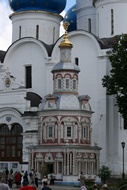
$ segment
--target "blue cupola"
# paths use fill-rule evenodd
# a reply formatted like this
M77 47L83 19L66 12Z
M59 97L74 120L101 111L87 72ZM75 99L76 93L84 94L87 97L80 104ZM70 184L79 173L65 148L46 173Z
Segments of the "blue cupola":
M77 21L76 14L76 5L73 5L67 12L64 18L63 22L69 22L70 26L69 24L68 32L70 32L76 30L77 28L76 19Z
M66 5L66 0L9 0L10 5L11 9L15 12L30 11L35 10L39 11L43 11L59 14L63 11Z

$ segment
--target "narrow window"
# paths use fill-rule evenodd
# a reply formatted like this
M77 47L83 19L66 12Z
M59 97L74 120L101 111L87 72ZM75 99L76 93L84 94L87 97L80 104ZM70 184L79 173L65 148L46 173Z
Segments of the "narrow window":
M111 35L115 34L114 33L114 12L112 8L111 10Z
M49 138L53 137L53 128L54 127L50 126L48 128L48 137L51 137Z
M61 79L58 79L58 89L61 89Z
M36 39L39 39L39 25L36 25Z
M76 80L73 80L73 88L75 91L76 87Z
M79 63L79 60L76 56L75 61L75 63L78 67Z
M83 138L86 138L86 127L83 127Z
M66 79L66 89L69 89L69 79Z
M88 32L92 33L91 32L91 19L89 17L88 22Z
M32 67L30 66L26 66L25 68L26 72L25 70L26 74L26 88L32 88Z
M67 127L67 137L71 137L71 127Z
M21 37L21 26L19 26L19 40Z
M55 27L53 27L53 45L55 42Z

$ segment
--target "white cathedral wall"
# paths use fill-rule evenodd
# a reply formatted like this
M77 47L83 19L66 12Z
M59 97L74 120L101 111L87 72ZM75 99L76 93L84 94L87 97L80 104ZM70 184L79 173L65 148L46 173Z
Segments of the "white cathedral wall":
M89 31L89 19L91 19L91 33L95 34L96 36L96 10L94 6L93 5L93 0L77 0L76 4L77 18L77 29L82 29L88 31Z
M30 102L23 98L26 97L26 89L19 89L17 90L13 90L13 92L10 90L6 90L1 92L0 95L0 108L6 108L6 107L10 108L8 107L12 108L12 107L16 109L23 114L25 110L28 110L26 109L30 108Z
M24 41L17 42L13 45L12 46L7 53L4 63L4 67L9 67L11 74L12 75L16 78L14 88L19 88L21 85L21 81L24 81L25 84L25 66L27 66L31 65L32 67L32 88L30 89L28 89L28 91L32 91L38 94L42 97L45 96L46 92L46 84L45 86L46 80L46 68L45 63L48 56L46 51L43 45L39 42L30 38L26 39L22 40Z
M103 0L105 1L100 0L102 1L97 1L96 6L97 11L96 14L97 27L96 25L97 31L97 35L101 38L107 37L111 37L115 35L121 35L122 33L126 33L127 31L126 19L127 19L126 13L127 11L127 1L121 1L115 0L112 2L109 0ZM111 9L113 9L113 18L114 32L112 35L111 26Z
M59 38L59 34L60 22L62 19L63 18L59 15L58 15L51 13L47 13L43 11L37 11L39 12L33 11L29 11L31 12L15 13L10 16L10 17L12 21L12 32L13 30L12 37L12 42L24 37L31 37L36 38L37 28L36 30L37 25L39 26L38 31L38 39L48 44L53 44ZM22 35L21 36L21 37L18 36Z

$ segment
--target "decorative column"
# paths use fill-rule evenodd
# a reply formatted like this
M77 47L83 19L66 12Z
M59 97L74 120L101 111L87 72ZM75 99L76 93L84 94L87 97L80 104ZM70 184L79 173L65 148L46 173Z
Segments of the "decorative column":
M33 163L34 157L34 149L32 149L31 162L31 166L33 170L34 167L34 161Z
M58 118L58 144L60 144L61 134L60 124L60 120L61 116L56 117Z
M74 141L75 139L75 124L76 123L72 122L72 137Z
M37 160L37 172L39 172L39 162Z
M28 171L32 170L31 169L31 151L32 150L28 149L28 164L29 162L28 167Z
M92 167L91 171L92 169L91 173L93 174L94 172L93 168L93 164L94 164L92 160L91 165L92 163Z
M96 163L97 167L96 169L96 173L97 175L99 171L100 161L100 154L99 150L96 154Z
M66 174L66 149L64 149L64 168L63 166L64 171L63 172L65 176Z
M86 161L86 174L88 174L88 161Z
M79 161L79 173L81 173L81 161Z
M78 128L79 128L78 132L79 131L78 137L78 141L80 145L81 135L81 125L79 124Z
M73 161L72 165L73 169L73 175L76 175L76 165L77 167L76 162L76 157L75 148L73 151Z
M41 122L38 122L38 132L39 130L38 135L38 144L41 144L42 142L42 133Z
M69 174L74 174L72 173L73 171L73 153L71 151L69 154L69 161L70 159L69 164L70 162L69 166L70 166Z
M56 140L58 137L58 132L57 134L58 129L57 131L58 126L56 124L55 127L55 135L54 136Z
M67 150L67 175L69 175L70 164L69 161L69 157L70 153L69 155L69 150Z
M60 144L60 122L58 122L58 144Z
M55 158L54 167L54 173L57 174L56 163L57 162Z
M47 130L46 129L47 123L43 123L43 138L46 143L47 141Z

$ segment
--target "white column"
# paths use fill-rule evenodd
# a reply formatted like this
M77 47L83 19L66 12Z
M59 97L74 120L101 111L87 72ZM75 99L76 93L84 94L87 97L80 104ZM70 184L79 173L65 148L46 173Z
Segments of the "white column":
M60 144L60 136L61 138L60 131L60 122L58 122L58 144Z
M31 166L32 168L30 169L34 169L34 153L32 149L31 161Z
M72 175L73 170L73 166L72 168L73 164L73 156L72 151L69 155L70 163L70 169L69 173L71 173Z
M66 174L66 151L64 151L64 172L63 172L65 176Z
M76 175L76 168L77 170L76 165L77 167L76 162L76 155L74 150L73 153L73 166L72 164L73 168L73 175Z
M79 126L78 135L78 141L80 144L81 136L81 125L79 124L78 128Z
M69 152L67 150L67 175L69 175L70 164L69 163Z

